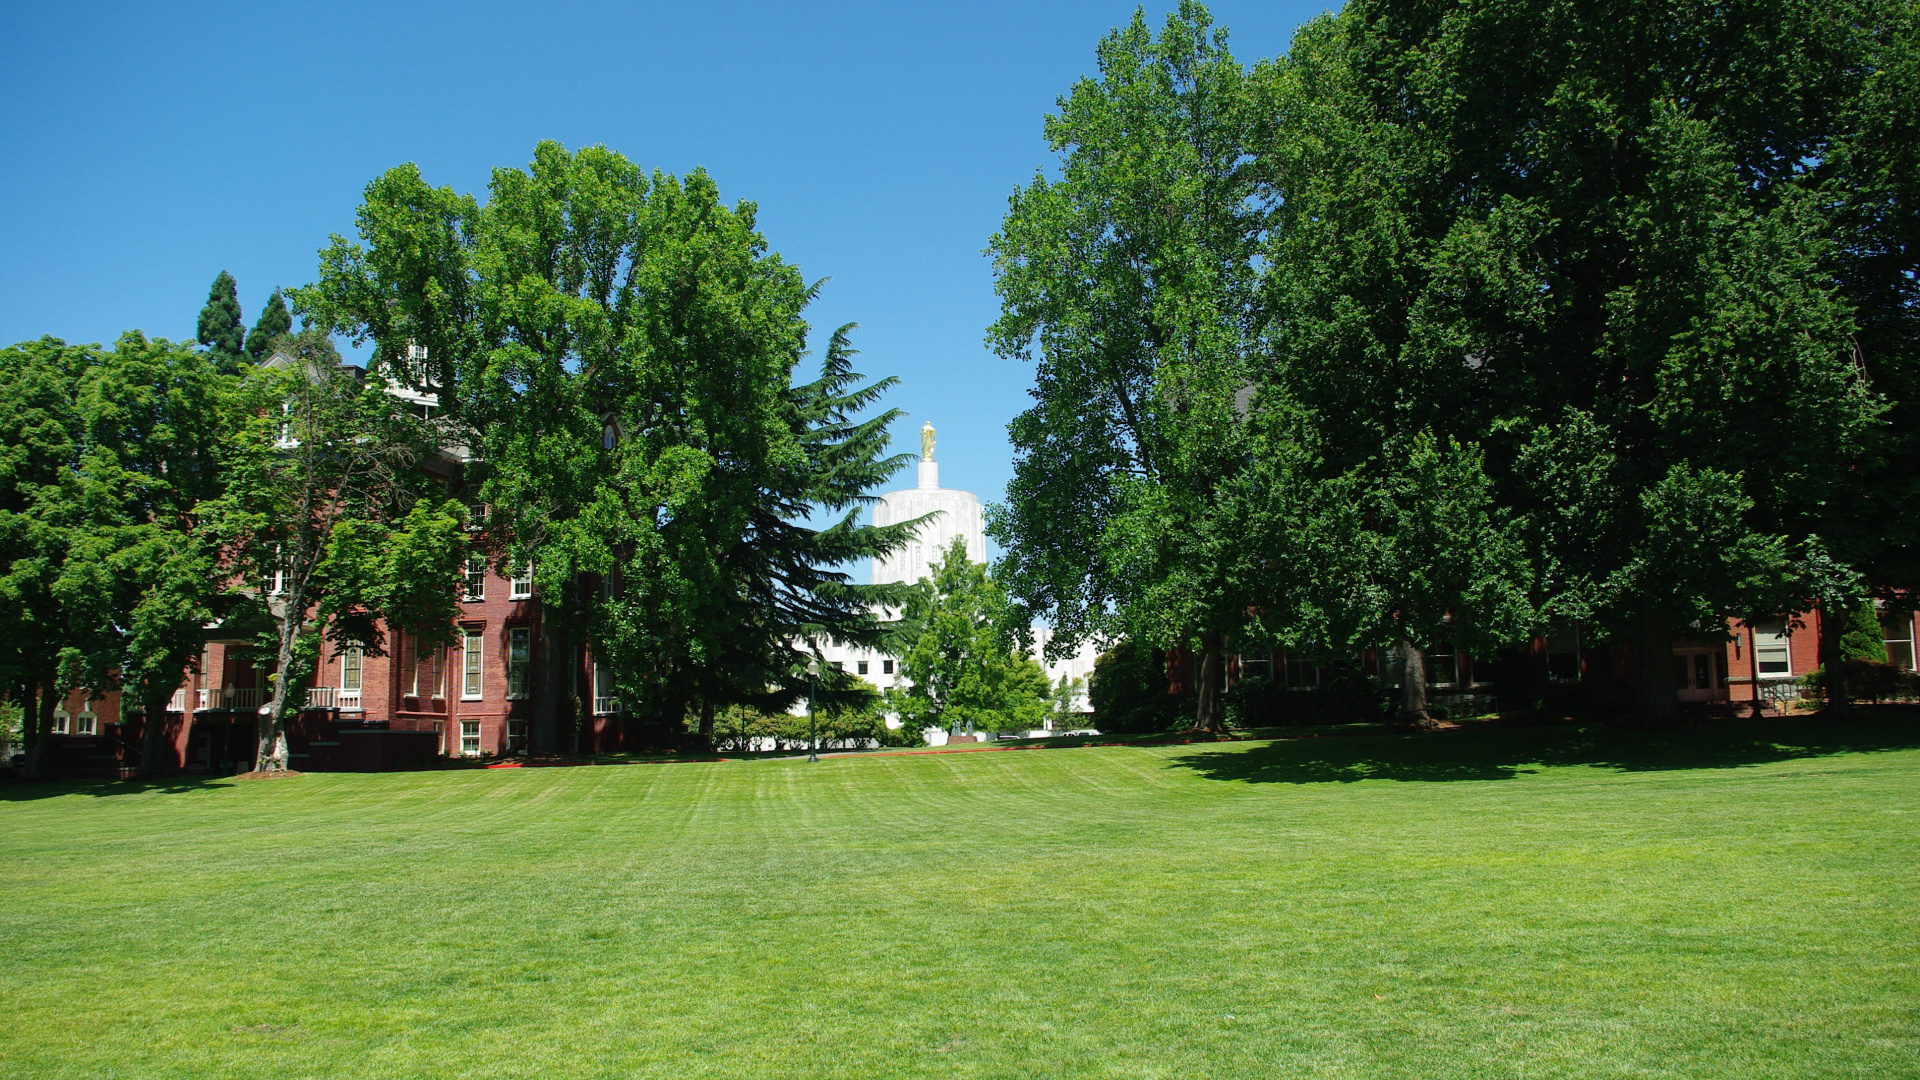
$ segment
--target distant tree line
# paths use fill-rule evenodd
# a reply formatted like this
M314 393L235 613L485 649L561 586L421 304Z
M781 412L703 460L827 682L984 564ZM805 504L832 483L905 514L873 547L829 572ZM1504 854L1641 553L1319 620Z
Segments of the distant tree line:
M1037 364L1036 404L1012 423L1016 473L988 528L1006 551L999 575L1020 615L1052 621L1057 652L1093 636L1194 651L1198 667L1194 728L1222 727L1221 670L1230 647L1336 659L1374 650L1403 672L1403 716L1424 718L1422 656L1441 643L1485 655L1568 621L1638 656L1633 713L1659 723L1676 709L1668 647L1674 636L1821 608L1826 689L1837 707L1848 700L1840 637L1868 600L1911 611L1919 587L1920 435L1920 14L1895 0L1622 5L1357 0L1300 28L1286 56L1243 67L1200 3L1184 2L1156 37L1141 14L1099 44L1098 75L1076 82L1044 124L1060 170L1018 189L990 248L1003 312L987 336L996 352Z

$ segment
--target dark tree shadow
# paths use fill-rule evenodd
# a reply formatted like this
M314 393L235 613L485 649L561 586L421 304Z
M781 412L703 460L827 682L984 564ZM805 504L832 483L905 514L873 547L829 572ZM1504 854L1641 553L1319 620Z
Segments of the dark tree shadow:
M55 779L28 782L10 778L0 779L0 802L28 802L52 797L78 794L93 797L112 797L146 793L163 794L181 794L214 788L231 786L231 776L207 774L177 774L167 776L121 780L97 779Z
M1174 758L1169 767L1191 769L1208 779L1257 783L1337 783L1373 779L1429 782L1509 779L1544 766L1584 765L1630 772L1693 769L1725 769L1852 752L1874 752L1920 748L1920 716L1912 712L1864 712L1860 719L1835 721L1815 716L1759 720L1720 720L1667 732L1650 733L1609 726L1506 729L1490 726L1428 733L1302 738L1242 749L1207 750Z

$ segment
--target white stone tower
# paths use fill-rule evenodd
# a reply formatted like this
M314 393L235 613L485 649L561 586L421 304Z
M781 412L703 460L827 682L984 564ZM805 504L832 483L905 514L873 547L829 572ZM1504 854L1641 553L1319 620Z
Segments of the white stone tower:
M931 574L932 568L957 537L964 537L968 559L976 563L986 562L983 512L979 498L972 492L940 488L934 452L934 428L929 422L921 428L922 458L918 465L918 487L883 494L871 510L874 525L887 525L906 521L931 513L935 515L918 530L914 539L896 554L874 559L872 581L876 584L916 581Z

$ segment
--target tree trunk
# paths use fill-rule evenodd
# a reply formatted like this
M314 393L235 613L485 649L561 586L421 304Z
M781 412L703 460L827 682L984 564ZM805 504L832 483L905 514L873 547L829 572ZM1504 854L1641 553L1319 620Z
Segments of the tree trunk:
M164 691L157 701L149 700L144 705L145 710L143 718L141 758L138 775L149 776L159 773L162 755L163 736L166 726L166 706L171 696L171 691Z
M66 696L54 690L54 678L47 676L40 681L40 707L35 710L40 726L40 737L27 757L27 779L36 780L46 772L46 751L54 746L54 709L60 708L60 700Z
M1757 645L1757 632L1755 626L1750 620L1747 625L1747 648L1750 672L1750 685L1752 697L1751 718L1758 720L1764 716L1761 686L1755 649Z
M700 702L699 741L701 751L711 753L714 749L714 705L710 696L702 695Z
M1846 684L1844 658L1840 647L1847 620L1845 611L1830 612L1823 606L1819 613L1820 625L1818 640L1820 658L1823 668L1827 713L1834 718L1847 718L1852 711Z
M1426 683L1423 651L1409 640L1402 639L1395 648L1399 658L1401 702L1399 720L1401 724L1419 728L1429 727L1434 723L1427 710Z
M23 683L20 692L20 702L22 713L22 755L21 776L25 779L37 779L40 757L45 739L44 729L40 726L39 711L39 696L34 682L30 680Z
M1212 734L1225 731L1220 689L1223 659L1223 637L1218 631L1209 631L1201 635L1202 653L1198 667L1197 708L1194 731Z
M284 712L290 690L290 679L293 657L293 643L301 627L292 624L289 617L281 622L276 670L272 677L274 689L269 705L259 714L256 727L257 743L255 770L259 772L286 771L289 755L285 726ZM294 597L286 600L288 612L294 610Z
M1658 727L1670 725L1678 719L1678 700L1675 688L1672 654L1672 630L1664 616L1657 612L1649 612L1641 617L1641 632L1637 650L1637 678L1635 719L1642 724Z
M31 714L23 716L23 725L32 724L38 729L28 752L23 772L24 779L37 780L43 777L44 759L51 741L52 718L58 701L53 680L50 676L40 681L38 704Z
M534 670L535 689L534 710L530 743L531 752L536 755L551 755L560 752L560 718L570 670L564 658L567 654L562 638L561 619L553 608L542 605L539 632L541 647L540 661Z

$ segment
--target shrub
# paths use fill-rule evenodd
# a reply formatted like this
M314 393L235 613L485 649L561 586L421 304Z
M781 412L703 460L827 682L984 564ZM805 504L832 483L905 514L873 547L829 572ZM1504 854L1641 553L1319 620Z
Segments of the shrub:
M1145 734L1162 732L1190 724L1195 709L1192 696L1169 696L1163 654L1129 640L1121 642L1098 658L1087 690L1097 726L1102 732L1120 734Z
M1887 663L1860 659L1845 659L1843 663L1848 697L1852 700L1875 702L1920 698L1920 676ZM1824 666L1801 678L1802 685L1817 694L1825 694L1826 670Z
M1251 676L1238 680L1229 690L1225 699L1226 719L1230 727L1245 728L1273 726L1285 722L1286 702L1283 696L1286 692L1266 676Z

